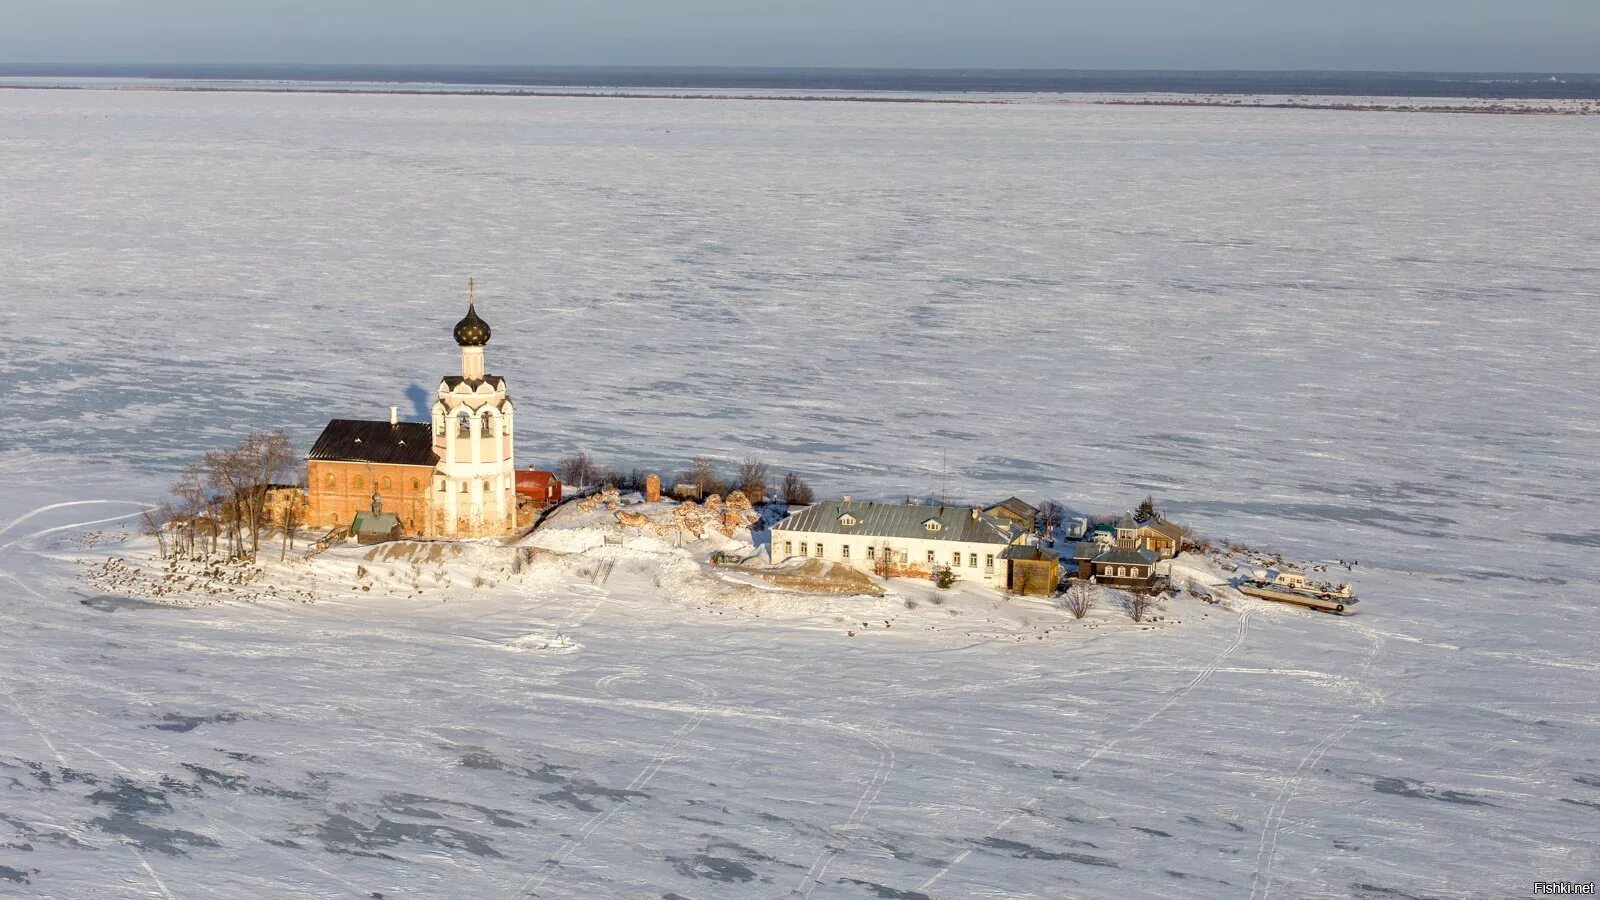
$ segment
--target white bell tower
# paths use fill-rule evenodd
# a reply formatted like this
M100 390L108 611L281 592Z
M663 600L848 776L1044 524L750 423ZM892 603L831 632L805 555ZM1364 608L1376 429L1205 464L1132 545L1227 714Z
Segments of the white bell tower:
M485 349L491 337L490 327L475 311L475 282L469 278L469 306L466 316L454 327L454 337L461 349L461 375L444 377L439 386L438 399L432 408L434 449L439 459L433 485L434 534L460 538L499 537L515 532L514 406L508 396L505 378L485 373Z

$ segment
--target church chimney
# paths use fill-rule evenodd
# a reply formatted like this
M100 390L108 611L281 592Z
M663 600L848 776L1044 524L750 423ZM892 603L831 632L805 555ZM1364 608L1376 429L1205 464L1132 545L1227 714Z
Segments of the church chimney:
M398 406L390 406L390 422L391 426L397 425L399 424L398 413Z

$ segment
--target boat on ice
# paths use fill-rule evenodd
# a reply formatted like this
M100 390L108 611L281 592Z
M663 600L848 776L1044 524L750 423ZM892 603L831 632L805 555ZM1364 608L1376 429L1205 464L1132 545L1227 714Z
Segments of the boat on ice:
M1312 582L1303 573L1291 570L1268 569L1255 571L1239 580L1236 586L1241 593L1256 598L1295 604L1338 614L1351 614L1358 602L1350 585Z

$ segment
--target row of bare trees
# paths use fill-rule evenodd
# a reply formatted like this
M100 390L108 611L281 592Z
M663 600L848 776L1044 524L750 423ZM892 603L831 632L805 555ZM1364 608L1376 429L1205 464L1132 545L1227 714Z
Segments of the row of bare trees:
M1096 588L1085 581L1074 580L1063 594L1055 602L1076 619L1084 619L1097 605ZM1122 600L1124 611L1135 622L1143 622L1158 606L1158 597L1154 593L1146 591L1133 591L1125 594Z
M710 456L697 456L692 459L690 467L678 475L675 483L694 486L701 497L740 491L753 503L765 502L774 492L770 481L771 466L756 456L740 461L731 477L725 477L718 459ZM554 471L563 483L580 492L588 488L609 484L624 490L642 490L648 474L644 469L635 467L625 472L616 467L599 464L585 452L578 452L559 459ZM780 483L776 494L785 502L794 505L808 505L814 501L814 492L801 476L793 472L787 472Z
M282 430L270 430L248 434L233 447L208 451L200 461L185 466L171 489L171 498L143 514L144 531L157 539L162 556L190 557L222 554L231 559L256 560L259 554L262 534L268 522L269 487L299 459L292 442ZM283 507L285 551L304 511L299 503L289 502Z

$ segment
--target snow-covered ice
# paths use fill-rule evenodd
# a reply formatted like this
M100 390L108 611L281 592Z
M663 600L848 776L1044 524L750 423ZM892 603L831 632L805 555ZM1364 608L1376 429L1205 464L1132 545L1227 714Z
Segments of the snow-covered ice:
M1599 494L1599 131L1594 119L1049 105L921 106L651 100L0 91L0 386L10 401L0 463L0 893L50 897L661 897L1524 896L1536 880L1592 880L1600 870ZM468 547L443 575L361 589L365 550L333 550L275 596L172 605L96 590L83 562L137 549L107 540L193 456L252 427L283 424L305 443L330 416L382 417L456 366L448 334L470 273L495 334L489 360L518 397L521 462L584 448L606 463L679 470L691 455L760 453L833 493L888 497L937 490L948 457L950 492L977 499L1056 497L1088 511L1119 511L1150 491L1195 529L1308 558L1355 558L1363 612L1346 620L1250 601L1225 609L1179 599L1151 631L1100 614L1081 624L1016 604L987 617L974 594L952 616L906 595L753 608L689 590L667 551L593 547L567 564L472 583L499 551Z

